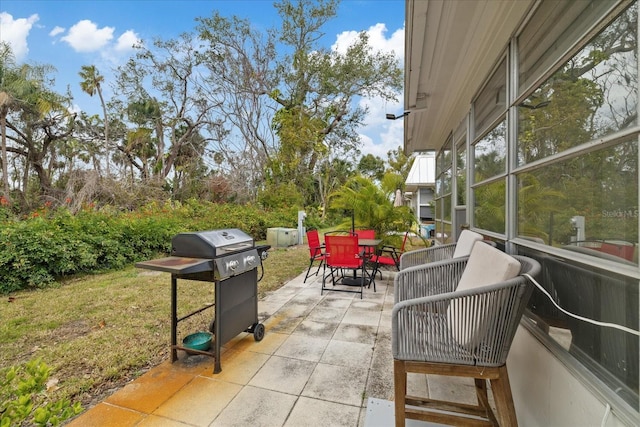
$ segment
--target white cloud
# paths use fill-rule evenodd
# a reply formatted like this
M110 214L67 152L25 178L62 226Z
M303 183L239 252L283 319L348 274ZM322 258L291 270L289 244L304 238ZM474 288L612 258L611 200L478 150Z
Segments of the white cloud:
M116 44L114 48L117 52L128 52L133 50L133 46L140 43L141 40L136 33L132 30L127 30L119 37Z
M56 26L50 31L49 36L54 37L57 35L65 32L65 28L58 26Z
M114 27L104 27L99 29L96 24L88 20L82 20L70 27L68 34L61 39L68 43L72 48L78 52L90 52L99 50L105 46L113 37Z
M387 160L387 151L395 150L403 145L403 119L395 120L387 120L385 116L387 112L397 114L397 111L401 108L399 103L392 104L379 99L362 99L359 103L361 107L367 106L369 109L369 113L365 120L364 126L359 129L361 144L362 155L371 154Z
M386 25L381 22L370 27L366 32L369 37L369 43L375 50L389 53L393 52L401 64L404 59L404 28L398 29L388 38L384 37L387 32ZM358 31L346 31L336 35L336 42L332 45L331 49L345 54L347 48L357 39Z
M9 44L17 61L20 62L27 56L29 49L28 50L27 37L34 24L39 20L39 16L35 13L28 18L13 19L13 16L5 12L0 12L0 40Z
M361 150L363 155L370 154L381 158L387 161L387 153L403 146L403 120L389 121L389 124L384 126L377 126L378 130L374 132L370 129L365 128L360 134L360 139L362 143ZM373 134L375 138L371 136Z

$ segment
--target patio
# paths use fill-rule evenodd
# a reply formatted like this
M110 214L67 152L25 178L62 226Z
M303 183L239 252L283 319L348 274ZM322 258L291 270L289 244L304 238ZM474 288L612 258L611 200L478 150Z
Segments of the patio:
M251 334L241 333L224 347L221 359L222 373L213 375L213 359L203 356L181 356L179 361L173 364L166 362L146 373L85 412L67 425L74 426L259 426L393 426L393 377L391 347L391 312L393 304L393 273L385 272L383 279L377 279L377 292L366 288L363 299L351 293L330 292L320 295L320 277L303 284L304 272L259 302L259 316L266 329L265 339L257 343ZM471 383L462 383L446 378L409 375L409 389L436 398L450 398L453 394L461 402L475 403L474 389ZM408 420L407 426L422 426L435 425Z

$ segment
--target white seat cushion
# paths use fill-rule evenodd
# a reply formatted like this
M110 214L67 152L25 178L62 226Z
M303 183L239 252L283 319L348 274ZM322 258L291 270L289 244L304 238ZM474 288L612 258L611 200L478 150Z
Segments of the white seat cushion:
M475 289L485 286L499 283L515 277L519 274L521 266L519 261L505 253L487 244L475 244L457 287L456 291ZM490 321L491 313L495 313L504 302L493 300L484 302L494 306L482 308L482 315L478 318L477 308L470 305L464 306L458 303L450 304L447 310L447 314L451 333L460 344L467 347L475 347L484 337L486 325ZM478 319L473 324L465 324L465 320L471 317Z
M483 240L483 236L479 233L468 230L463 230L460 235L456 244L455 250L452 258L457 258L467 256L471 253L472 249L477 241Z

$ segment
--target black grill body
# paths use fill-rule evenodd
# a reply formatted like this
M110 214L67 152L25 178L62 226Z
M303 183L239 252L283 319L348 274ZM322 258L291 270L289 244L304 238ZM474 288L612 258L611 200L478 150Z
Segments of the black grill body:
M215 358L214 374L221 372L220 357L220 347L243 331L253 333L257 342L264 336L264 327L258 320L258 296L257 287L258 279L257 268L261 267L270 245L256 246L252 237L238 229L222 229L178 234L172 238L172 256L138 263L136 267L171 273L171 338L172 362L178 359L177 350L183 350L189 353L204 354ZM210 308L214 308L214 316L209 328L214 335L213 352L190 349L177 344L177 323ZM177 293L178 279L183 279L214 282L215 302L179 318L177 314Z

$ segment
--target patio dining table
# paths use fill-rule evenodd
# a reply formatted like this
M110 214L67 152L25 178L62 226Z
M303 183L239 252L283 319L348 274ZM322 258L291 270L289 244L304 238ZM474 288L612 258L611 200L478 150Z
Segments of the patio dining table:
M365 248L372 247L374 248L378 246L383 241L380 239L373 239L359 238L358 241L358 245L361 247Z

